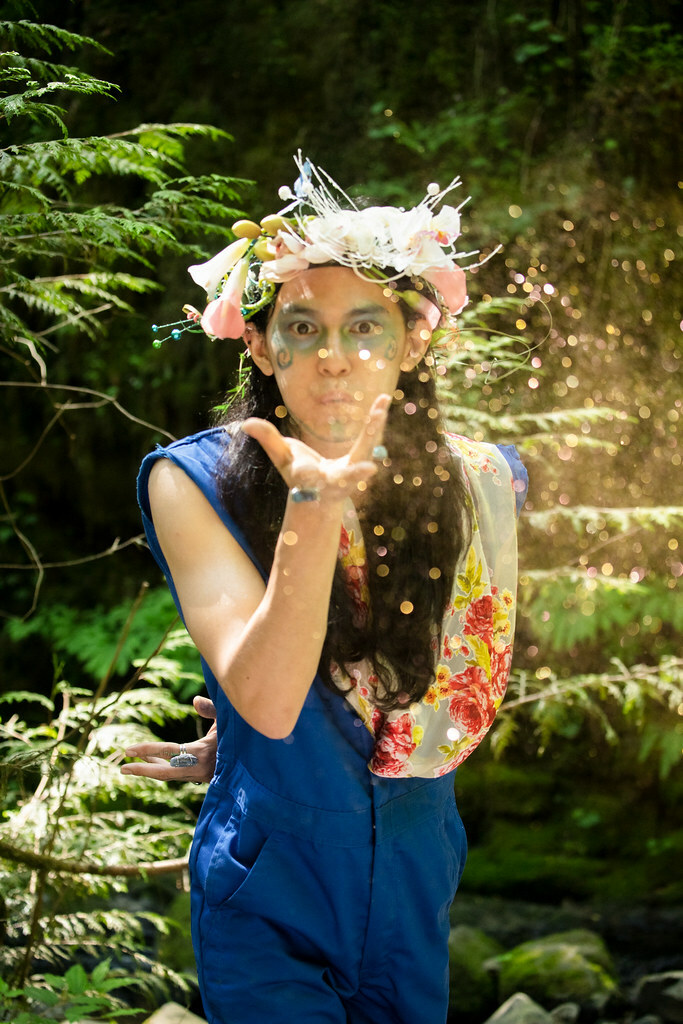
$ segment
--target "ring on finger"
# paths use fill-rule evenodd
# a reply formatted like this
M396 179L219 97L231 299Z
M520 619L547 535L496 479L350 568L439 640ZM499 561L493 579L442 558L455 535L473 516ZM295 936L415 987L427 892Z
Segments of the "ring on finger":
M179 753L171 758L169 763L171 767L176 768L183 767L190 767L195 766L198 762L198 758L194 755L187 752L186 745L187 744L183 743L180 746Z
M292 501L296 503L311 502L316 502L320 500L320 490L317 488L302 488L294 486L290 492Z

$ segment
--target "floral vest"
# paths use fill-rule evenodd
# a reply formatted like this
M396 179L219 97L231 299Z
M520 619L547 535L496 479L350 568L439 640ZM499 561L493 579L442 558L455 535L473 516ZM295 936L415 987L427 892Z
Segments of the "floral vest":
M513 449L502 449L454 435L447 435L456 460L460 461L473 504L473 531L470 545L458 568L438 641L434 641L435 679L421 700L385 714L375 705L373 697L378 680L368 659L333 667L332 674L337 685L348 690L346 698L375 739L374 751L368 766L375 775L386 777L439 777L452 771L477 747L490 728L505 693L512 659L517 573L516 510L526 491L526 474ZM365 547L356 510L349 500L343 519L339 557L358 612L367 615L369 596Z

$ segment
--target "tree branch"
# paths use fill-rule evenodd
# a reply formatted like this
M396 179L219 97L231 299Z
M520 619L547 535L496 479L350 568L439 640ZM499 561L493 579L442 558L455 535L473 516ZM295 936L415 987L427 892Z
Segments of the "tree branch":
M31 851L15 845L0 839L0 857L16 863L23 864L30 868L70 874L90 874L111 877L142 877L183 872L187 867L188 862L187 857L140 864L106 865L68 859L64 859Z

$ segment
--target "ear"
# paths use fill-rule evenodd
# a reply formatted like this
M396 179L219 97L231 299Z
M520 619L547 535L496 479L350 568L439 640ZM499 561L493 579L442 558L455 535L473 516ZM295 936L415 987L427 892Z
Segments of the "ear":
M266 338L265 334L257 329L254 325L247 323L244 330L242 337L246 345L249 350L253 361L263 374L270 377L274 372L267 346Z
M432 338L432 330L427 320L423 317L418 316L412 321L406 331L405 345L401 365L402 370L409 371L415 368L427 352Z

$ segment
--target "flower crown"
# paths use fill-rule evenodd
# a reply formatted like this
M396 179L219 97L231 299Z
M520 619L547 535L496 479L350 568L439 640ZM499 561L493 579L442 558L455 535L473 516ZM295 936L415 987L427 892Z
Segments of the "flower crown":
M410 210L383 205L360 209L324 170L317 167L299 153L294 158L300 173L292 191L287 185L278 190L280 199L287 204L279 213L264 217L259 224L249 220L236 221L232 229L237 239L207 262L188 267L191 276L207 293L208 304L202 314L192 306L182 307L190 321L201 323L202 330L212 338L240 338L250 317L274 301L277 285L290 280L310 267L332 263L353 269L359 277L387 288L428 320L435 341L455 330L454 318L467 304L465 272L455 261L475 254L457 252L455 244L460 234L460 212L467 199L456 208L446 205L435 213L445 196L462 183L455 177L445 189L431 183L423 200ZM411 287L398 290L392 286L405 277L411 278ZM173 330L170 335L177 338L182 331Z

